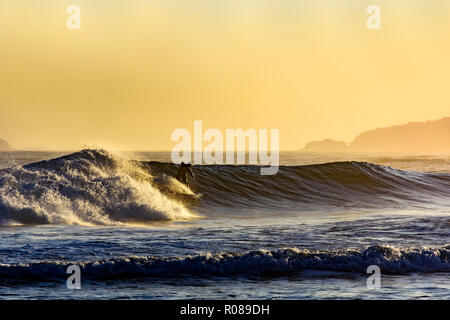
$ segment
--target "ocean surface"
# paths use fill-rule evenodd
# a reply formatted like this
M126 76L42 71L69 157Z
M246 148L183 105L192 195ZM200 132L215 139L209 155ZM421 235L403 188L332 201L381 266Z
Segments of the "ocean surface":
M371 154L308 154L297 152L285 152L280 155L281 166L277 175L260 176L260 167L251 165L197 165L193 167L195 180L189 179L189 188L174 180L178 166L171 163L169 152L120 153L102 150L84 150L76 152L0 152L0 299L450 299L450 155ZM75 264L81 269L81 290L71 290L66 286L67 268ZM367 267L376 264L381 270L381 285L379 289L369 289Z

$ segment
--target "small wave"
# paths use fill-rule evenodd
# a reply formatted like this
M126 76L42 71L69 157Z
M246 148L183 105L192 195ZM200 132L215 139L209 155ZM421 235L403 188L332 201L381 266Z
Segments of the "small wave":
M212 276L255 275L274 276L293 273L298 273L304 270L312 270L366 273L367 267L371 265L378 265L384 274L399 274L415 272L450 272L450 249L448 245L441 248L412 248L404 249L382 245L369 247L363 250L327 251L317 251L305 249L288 248L271 251L267 250L260 250L238 253L231 253L207 254L194 256L169 258L149 257L132 257L76 263L80 268L83 279L99 280L113 278L156 277L179 276ZM26 264L0 264L0 276L4 278L15 279L58 280L67 278L66 268L71 264L65 262L41 262Z
M84 150L73 154L52 160L39 162L24 166L18 166L0 171L0 223L4 225L13 223L28 224L68 224L91 225L118 225L130 223L144 223L156 220L182 220L194 217L182 203L168 197L154 186L153 178L149 172L144 170L133 162L103 150Z

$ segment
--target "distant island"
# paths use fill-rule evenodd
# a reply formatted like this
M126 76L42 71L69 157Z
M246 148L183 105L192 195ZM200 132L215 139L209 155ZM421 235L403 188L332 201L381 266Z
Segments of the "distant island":
M342 141L338 141L331 139L324 139L326 140L318 141L314 141L306 144L304 148L303 147L303 151L310 151L319 152L328 151L339 152L348 151L349 147L347 143Z
M423 122L411 122L407 124L383 128L379 128L361 133L348 145L344 142L331 139L326 139L322 141L314 141L306 144L302 151L330 152L343 151L408 151L433 152L446 151L450 152L450 116L442 119Z
M13 150L8 143L8 142L2 139L0 139L0 151L9 151Z

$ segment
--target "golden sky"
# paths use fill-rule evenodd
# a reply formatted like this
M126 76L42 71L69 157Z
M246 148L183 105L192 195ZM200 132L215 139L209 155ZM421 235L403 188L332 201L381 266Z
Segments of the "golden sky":
M372 128L440 118L450 115L448 80L450 72L450 1L404 0L392 1L370 0L140 0L0 0L0 136L17 148L78 149L90 143L135 150L169 150L177 143L169 141L172 131L178 128L193 130L193 120L202 120L204 128L280 129L280 148L286 150L300 149L308 141L329 138L350 141L362 131ZM382 30L368 30L366 8L373 3L381 7ZM67 6L77 4L81 9L81 30L67 30Z

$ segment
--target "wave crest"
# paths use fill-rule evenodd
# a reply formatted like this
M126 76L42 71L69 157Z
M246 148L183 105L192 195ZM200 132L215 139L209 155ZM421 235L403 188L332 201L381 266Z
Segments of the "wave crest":
M171 258L145 257L137 257L117 258L92 262L74 263L80 267L83 278L98 280L100 279L115 278L185 276L189 275L202 276L264 275L270 275L274 276L308 270L366 273L368 265L378 265L384 274L398 274L414 272L450 272L450 249L449 245L439 248L410 248L404 249L383 245L379 245L360 250L330 251L317 251L305 249L289 248L274 250L257 250L239 253L223 253ZM26 264L0 264L0 276L5 278L22 279L67 279L66 269L71 264L60 262L41 262Z
M450 174L405 171L363 162L340 162L302 166L281 166L277 174L272 176L261 176L259 166L241 165L237 166L225 165L194 166L195 180L191 181L189 188L174 179L178 166L171 163L133 161L103 150L84 150L60 158L0 170L0 224L71 224L104 225L143 223L155 220L181 220L196 217L187 208L195 205L204 214L215 214L225 208L227 212L245 213L247 209L262 212L266 210L300 211L331 211L351 208L364 209L368 208L433 209L447 209L450 203Z
M448 206L450 202L450 173L430 173L406 171L364 162L336 162L332 163L300 166L280 166L278 174L270 176L263 176L259 174L260 167L248 165L233 166L229 165L217 165L195 166L194 170L196 177L191 186L196 193L200 193L204 204L235 208L275 208L305 210L355 206L359 208L382 207L399 207L404 208L411 204L417 207L418 204L425 208L431 205ZM147 166L154 175L165 174L174 176L177 168L175 164L156 162L147 162Z

